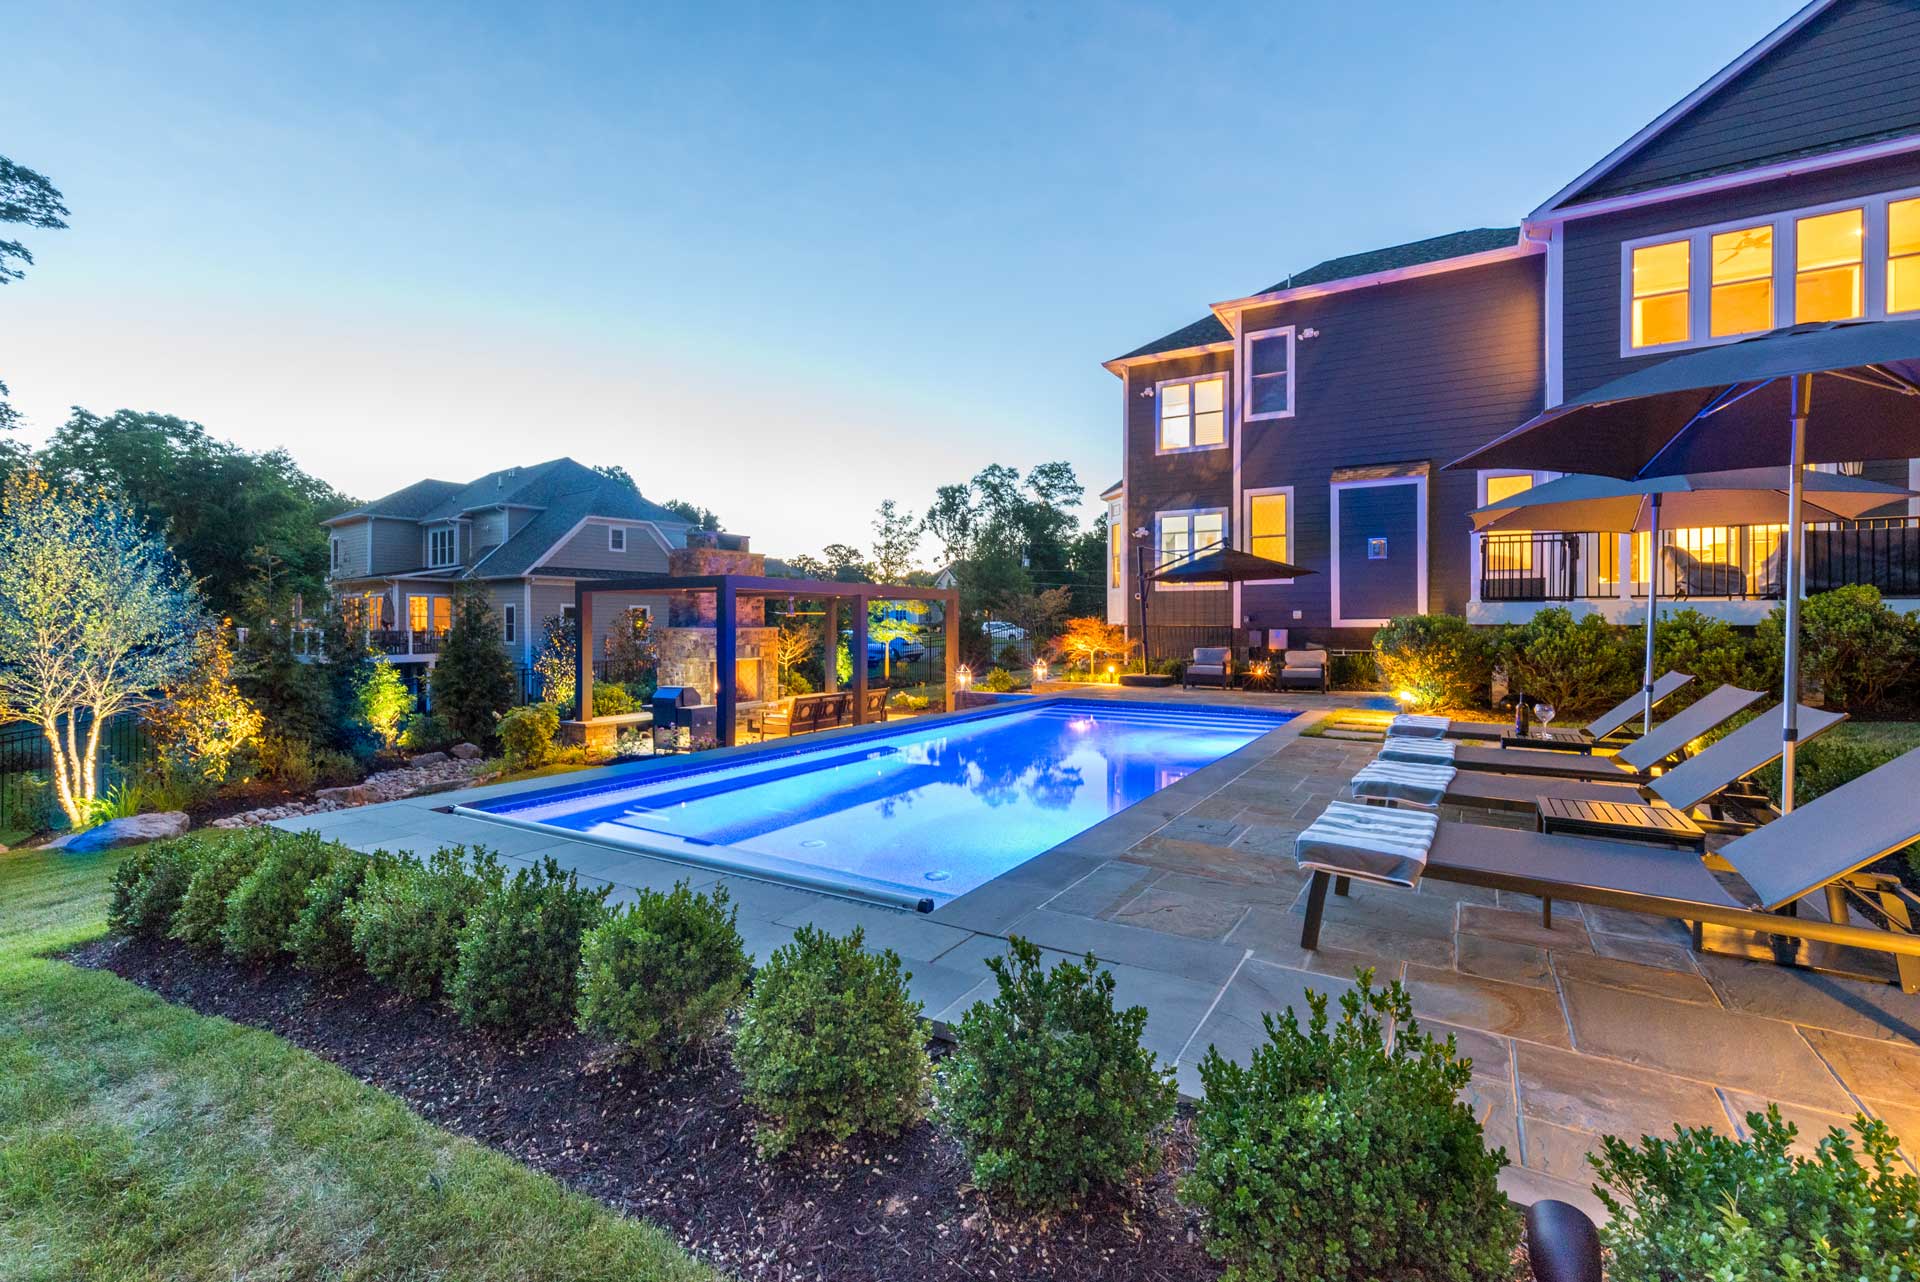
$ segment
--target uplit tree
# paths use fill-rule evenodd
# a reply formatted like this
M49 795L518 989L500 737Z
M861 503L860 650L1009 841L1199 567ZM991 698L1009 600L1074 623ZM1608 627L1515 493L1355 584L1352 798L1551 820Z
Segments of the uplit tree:
M541 700L549 704L568 705L574 701L577 676L578 643L576 621L564 616L550 616L545 620L543 644L532 666L539 684Z
M1125 656L1131 648L1123 628L1096 616L1085 616L1067 619L1063 632L1056 643L1059 649L1071 658L1086 660L1089 676L1093 675L1095 665L1100 658L1108 655Z
M55 794L69 821L78 828L88 821L98 795L98 758L102 729L114 715L150 705L157 692L182 680L193 666L196 642L206 623L196 589L161 539L106 492L61 490L36 468L13 471L0 494L0 720L23 719L39 725L49 745Z
M648 613L644 609L634 608L626 611L607 632L603 642L602 651L606 666L606 680L622 683L648 682L654 680L658 662L658 648Z
M795 620L789 620L780 626L773 643L778 676L782 689L786 686L787 675L800 663L808 659L821 644L819 629Z
M225 783L238 756L257 741L266 723L262 713L241 690L236 680L237 666L230 622L223 621L202 631L195 639L194 659L185 677L165 689L160 700L148 709L143 719L160 759L169 769L216 787Z
M401 725L405 718L414 711L414 697L407 689L397 667L382 656L375 658L365 666L356 690L357 715L378 740L383 749L391 751L397 742Z

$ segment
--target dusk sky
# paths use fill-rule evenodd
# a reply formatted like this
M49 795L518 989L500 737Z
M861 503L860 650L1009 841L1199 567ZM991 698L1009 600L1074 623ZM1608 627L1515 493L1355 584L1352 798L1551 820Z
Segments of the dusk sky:
M627 466L649 496L701 502L775 555L870 539L871 511L882 497L923 509L935 486L993 464L1071 460L1092 495L1119 476L1117 383L1099 362L1326 257L1519 218L1795 10L1789 0L1620 0L1604 5L1396 4L460 6L121 5L68 2L9 6L0 152L51 177L73 211L68 232L11 230L39 259L24 281L0 288L0 370L36 444L75 405L175 412L251 449L286 445L304 466L356 497L560 455Z

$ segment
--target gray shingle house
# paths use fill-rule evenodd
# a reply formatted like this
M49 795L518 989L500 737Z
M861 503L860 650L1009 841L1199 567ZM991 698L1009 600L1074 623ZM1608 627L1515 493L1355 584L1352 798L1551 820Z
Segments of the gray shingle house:
M576 581L667 571L669 550L685 546L694 528L661 505L648 501L629 481L613 478L565 457L530 466L504 469L465 483L425 479L328 520L331 594L348 623L400 664L431 665L451 624L453 590L465 582L483 588L502 622L505 645L518 665L529 665L538 652L547 620L571 613ZM644 594L621 594L598 607L595 616L595 651L632 610L658 614L666 603ZM744 546L741 536L698 534Z
M1643 609L1650 574L1663 593L1739 624L1754 623L1774 605L1777 526L1664 531L1658 550L1646 538L1583 530L1471 535L1466 512L1550 478L1548 473L1444 471L1443 466L1548 407L1671 354L1816 322L1869 323L1920 316L1920 5L1913 0L1814 0L1513 226L1467 230L1326 261L1246 296L1211 304L1207 315L1104 363L1121 382L1123 482L1109 490L1108 618L1139 626L1138 571L1222 543L1316 571L1290 581L1150 588L1149 623L1194 633L1161 637L1165 650L1286 629L1289 640L1361 647L1389 615L1446 610L1483 623L1524 620L1548 602L1625 621ZM1898 503L1870 521L1809 536L1809 583L1873 582L1903 610L1920 606L1920 515ZM1825 465L1920 490L1920 462L1863 460Z

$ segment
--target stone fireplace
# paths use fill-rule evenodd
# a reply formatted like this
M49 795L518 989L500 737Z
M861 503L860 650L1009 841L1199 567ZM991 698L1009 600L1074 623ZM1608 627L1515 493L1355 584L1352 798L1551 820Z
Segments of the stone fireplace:
M712 592L678 592L670 595L666 626L658 630L658 685L687 685L699 690L703 705L717 702L717 602ZM739 704L744 707L779 697L775 639L778 631L765 625L764 599L742 596L737 605L736 662L732 679ZM696 531L689 535L689 546L669 553L669 573L686 576L720 574L763 575L765 556L722 544L733 536L715 536Z

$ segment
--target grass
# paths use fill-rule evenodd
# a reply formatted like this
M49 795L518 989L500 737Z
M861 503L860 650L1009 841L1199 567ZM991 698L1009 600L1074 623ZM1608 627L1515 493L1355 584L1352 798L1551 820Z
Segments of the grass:
M628 1220L499 1155L428 1124L397 1101L273 1036L177 1008L109 974L77 968L42 955L101 934L114 855L0 854L0 1263L7 1279L312 1278L552 1279L618 1277L692 1282L713 1277L652 1226Z

